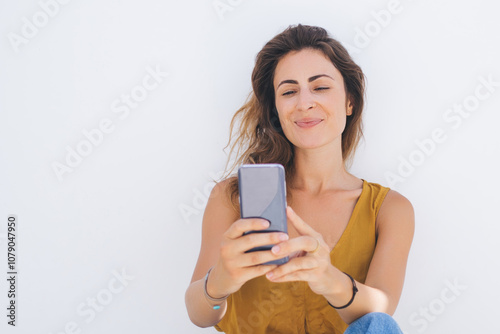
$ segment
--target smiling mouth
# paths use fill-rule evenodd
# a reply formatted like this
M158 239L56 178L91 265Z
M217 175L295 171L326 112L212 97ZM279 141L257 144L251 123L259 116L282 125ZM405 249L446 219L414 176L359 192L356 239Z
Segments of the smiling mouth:
M306 121L300 121L294 122L301 128L309 128L314 126L318 124L323 121L320 119L316 120Z

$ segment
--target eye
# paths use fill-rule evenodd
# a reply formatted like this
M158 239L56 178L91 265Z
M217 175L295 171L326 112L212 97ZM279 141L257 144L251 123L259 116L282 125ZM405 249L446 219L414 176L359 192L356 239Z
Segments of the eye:
M329 87L328 87L322 86L324 87L319 87L315 89L316 91L327 90L331 88ZM285 96L290 95L296 92L294 91L287 91L282 94L282 96Z

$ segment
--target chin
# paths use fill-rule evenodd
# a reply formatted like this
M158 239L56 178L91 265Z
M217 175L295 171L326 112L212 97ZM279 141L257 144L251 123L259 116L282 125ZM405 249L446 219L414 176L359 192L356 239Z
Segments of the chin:
M301 138L296 137L291 141L295 148L304 149L315 149L323 147L331 146L335 146L334 141L335 143L335 138L328 137L324 136L312 136L308 137L302 136Z
M294 143L294 145L296 148L305 149L313 149L321 147L325 145L327 143L315 141L302 141Z

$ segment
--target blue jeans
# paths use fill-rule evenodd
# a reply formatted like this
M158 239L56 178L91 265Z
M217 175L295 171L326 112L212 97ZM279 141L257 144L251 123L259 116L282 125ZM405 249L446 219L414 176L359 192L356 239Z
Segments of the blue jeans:
M345 334L402 334L402 332L395 320L389 315L385 313L373 312L374 313L369 313L352 322L344 333Z

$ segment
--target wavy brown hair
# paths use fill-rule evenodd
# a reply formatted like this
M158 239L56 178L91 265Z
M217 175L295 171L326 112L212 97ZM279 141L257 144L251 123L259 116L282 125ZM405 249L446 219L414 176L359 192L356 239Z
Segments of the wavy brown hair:
M324 28L299 24L290 26L270 40L256 56L256 63L251 77L253 90L248 97L244 105L236 112L231 121L229 139L225 148L230 148L223 178L227 177L238 165L245 164L270 163L278 163L284 165L288 189L294 174L294 146L286 137L282 131L275 106L275 98L273 82L275 69L279 61L290 52L309 48L322 51L339 71L343 77L346 96L346 105L350 101L353 107L352 114L347 117L345 129L342 134L342 155L345 169L350 168L354 154L360 140L363 136L362 125L362 113L364 104L365 86L364 74L361 69L352 59L345 48L336 40L331 37ZM233 208L239 212L238 187L238 177L234 175L228 178L227 196L230 197ZM234 154L235 158L229 171L228 166ZM292 193L287 191L288 197Z

